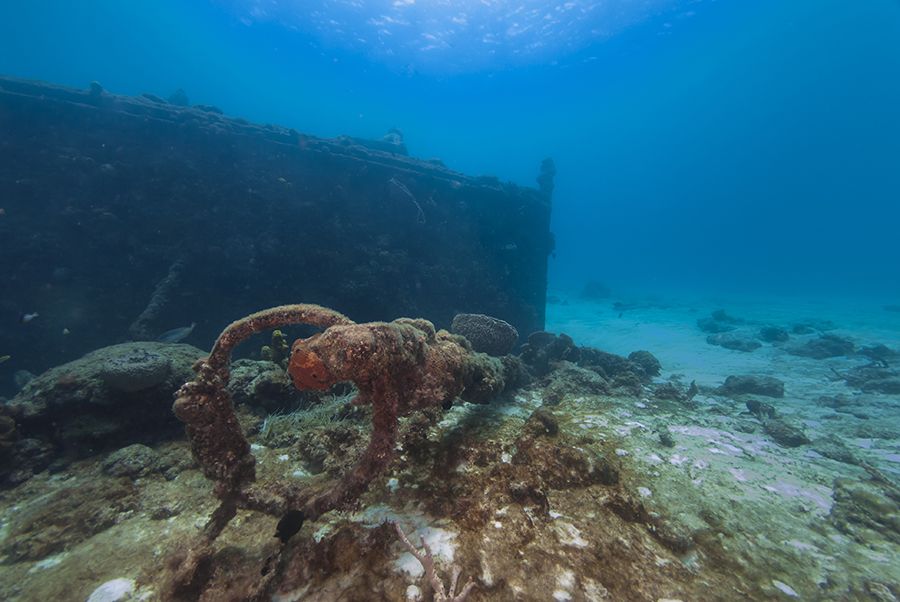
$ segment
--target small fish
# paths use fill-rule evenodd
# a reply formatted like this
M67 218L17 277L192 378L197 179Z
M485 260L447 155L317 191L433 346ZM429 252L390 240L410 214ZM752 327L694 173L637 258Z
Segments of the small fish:
M197 323L193 322L188 326L177 328L164 332L157 337L157 342L175 343L179 342L187 338L192 332L196 324Z
M20 323L25 324L30 322L40 316L36 311L32 313L25 313L20 316Z
M65 335L71 334L70 333L71 331L67 328L65 328L62 330L62 334Z
M1 364L9 360L12 357L9 355L3 355L1 356L0 357L0 364Z

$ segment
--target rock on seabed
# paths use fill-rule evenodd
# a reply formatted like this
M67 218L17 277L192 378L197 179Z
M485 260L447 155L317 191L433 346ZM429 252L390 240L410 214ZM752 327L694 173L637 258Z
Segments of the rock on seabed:
M87 602L122 602L131 598L134 592L135 584L134 580L123 578L118 578L106 582L100 586L88 597Z

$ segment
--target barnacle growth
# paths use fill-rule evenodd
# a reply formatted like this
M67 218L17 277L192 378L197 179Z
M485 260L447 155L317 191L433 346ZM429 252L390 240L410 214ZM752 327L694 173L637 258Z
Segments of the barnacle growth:
M215 482L214 492L221 502L204 528L201 541L192 547L176 578L176 587L196 587L198 569L211 552L212 544L240 508L265 512L293 525L288 533L279 525L282 548L303 523L354 501L391 460L398 433L398 417L430 406L448 407L457 397L482 404L506 388L508 367L498 359L473 351L464 338L438 330L427 320L402 318L394 321L357 324L338 312L316 305L300 304L275 307L248 316L229 325L218 338L209 357L195 363L196 379L183 385L176 395L173 411L186 425L192 451L205 476ZM339 480L318 480L310 484L255 484L255 458L235 416L232 401L227 389L232 348L256 333L299 323L324 329L313 336L293 342L288 370L296 388L324 390L339 382L354 382L358 391L353 403L372 406L373 431L368 445L355 466ZM258 596L266 591L276 572L271 570L258 583Z

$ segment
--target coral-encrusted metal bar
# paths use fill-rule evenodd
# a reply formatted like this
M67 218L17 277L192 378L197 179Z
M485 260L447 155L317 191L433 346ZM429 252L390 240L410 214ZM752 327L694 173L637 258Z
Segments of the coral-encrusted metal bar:
M341 314L321 306L301 304L276 307L250 315L229 325L218 338L209 357L196 363L197 378L179 389L173 410L186 425L193 453L205 475L216 483L215 492L223 504L207 524L206 534L209 540L215 539L240 506L276 515L300 510L306 519L314 519L357 498L390 461L396 440L398 417L420 408L444 405L460 397L483 401L506 388L505 365L496 358L473 352L464 339L436 329L426 320L400 319L390 323L380 322L357 324ZM232 348L257 332L303 323L325 329L322 333L294 342L288 370L297 388L323 390L339 382L352 381L360 392L354 403L373 406L373 428L370 443L353 469L339 481L307 487L284 485L250 487L255 479L255 460L235 415L227 388Z

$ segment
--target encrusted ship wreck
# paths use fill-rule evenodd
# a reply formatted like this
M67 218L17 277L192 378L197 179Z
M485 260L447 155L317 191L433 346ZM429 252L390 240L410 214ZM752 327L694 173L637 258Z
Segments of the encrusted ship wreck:
M479 312L502 318L525 334L543 328L547 262L553 244L549 229L552 172L544 169L539 190L503 183L492 177L471 177L448 169L439 162L410 158L396 132L386 141L366 141L348 137L321 139L289 129L227 117L213 106L178 106L150 94L134 97L110 94L96 83L82 90L0 77L0 207L0 269L5 281L0 320L14 324L22 311L40 315L25 329L0 329L0 349L34 372L79 356L86 351L125 339L152 340L164 331L196 322L193 341L210 341L234 318L265 307L301 301L323 304L362 321L417 315L445 327L458 312Z

